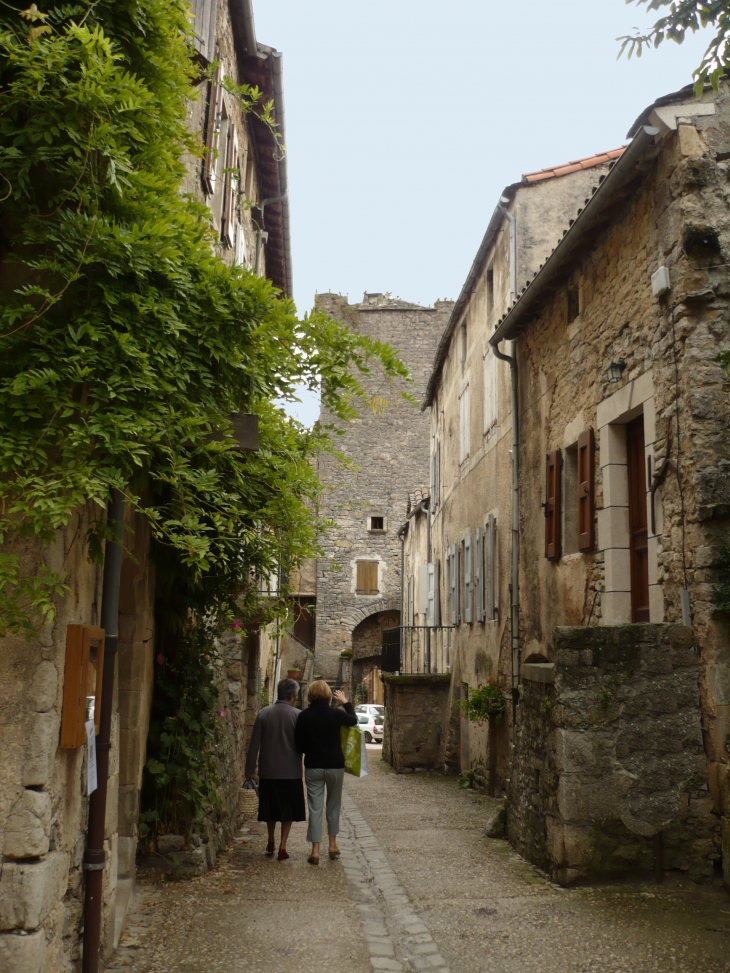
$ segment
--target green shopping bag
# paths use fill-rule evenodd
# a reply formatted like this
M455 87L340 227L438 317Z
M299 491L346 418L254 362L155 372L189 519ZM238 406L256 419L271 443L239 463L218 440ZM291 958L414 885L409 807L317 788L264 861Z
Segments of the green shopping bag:
M359 778L367 776L367 751L363 731L357 726L352 727L341 727L340 733L341 739L341 744L345 760L345 772Z

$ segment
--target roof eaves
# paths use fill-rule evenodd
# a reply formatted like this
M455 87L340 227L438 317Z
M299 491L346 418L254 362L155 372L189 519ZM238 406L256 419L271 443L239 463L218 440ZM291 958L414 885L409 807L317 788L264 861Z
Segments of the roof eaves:
M579 210L576 217L563 232L563 235L552 252L532 279L520 293L516 301L500 321L490 339L490 344L497 345L503 340L515 337L524 319L552 279L556 276L583 236L592 226L616 193L633 172L634 164L641 158L648 147L652 145L659 129L648 126L642 126L619 158L613 161L610 169L584 207Z
M498 204L494 211L458 298L453 307L437 349L422 406L422 412L432 404L436 388L455 328L470 298L481 268L497 236L498 231L504 218L504 214ZM514 183L504 188L501 198L506 198L511 202L522 183Z

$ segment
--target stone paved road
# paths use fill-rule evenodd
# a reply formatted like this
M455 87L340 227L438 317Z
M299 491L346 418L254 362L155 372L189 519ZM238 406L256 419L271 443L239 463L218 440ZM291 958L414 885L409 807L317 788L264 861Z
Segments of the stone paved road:
M480 837L490 799L458 789L454 779L435 775L397 776L379 761L379 748L371 753L371 776L361 780L347 779L340 862L323 861L317 869L306 864L305 825L294 825L291 844L292 860L280 864L263 857L263 837L249 833L222 857L215 872L189 883L140 884L129 929L109 973L307 973L397 971L409 973L730 973L730 898L719 886L698 888L671 872L663 885L629 884L562 890L514 854L506 843Z

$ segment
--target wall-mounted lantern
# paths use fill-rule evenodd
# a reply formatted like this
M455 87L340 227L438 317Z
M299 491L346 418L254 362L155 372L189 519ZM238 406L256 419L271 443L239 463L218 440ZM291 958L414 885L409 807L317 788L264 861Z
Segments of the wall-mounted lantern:
M617 362L613 362L608 366L606 374L608 383L614 383L619 382L627 364L623 358Z

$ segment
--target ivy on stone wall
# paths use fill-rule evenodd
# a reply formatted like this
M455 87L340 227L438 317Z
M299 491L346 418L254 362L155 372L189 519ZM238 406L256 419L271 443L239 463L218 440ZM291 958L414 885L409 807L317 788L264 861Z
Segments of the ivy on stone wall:
M84 4L37 3L24 10L0 6L0 536L0 632L31 630L52 616L54 596L63 592L63 578L48 572L27 579L14 544L22 533L47 542L84 502L95 504L99 514L84 542L93 556L102 550L105 503L113 487L126 489L129 502L149 518L159 555L181 586L180 608L220 613L258 601L249 578L315 553L318 523L312 514L320 488L311 461L318 450L331 448L327 429L306 430L271 403L294 398L297 385L319 388L328 410L349 419L366 398L356 376L375 364L389 377L406 374L390 347L351 333L323 316L297 317L291 301L282 299L269 282L216 257L207 208L181 193L184 152L201 155L202 149L186 127L186 100L195 96L189 9L184 0L99 0ZM235 448L226 417L237 410L260 414L260 453L242 454ZM256 88L236 88L242 108L273 121Z

